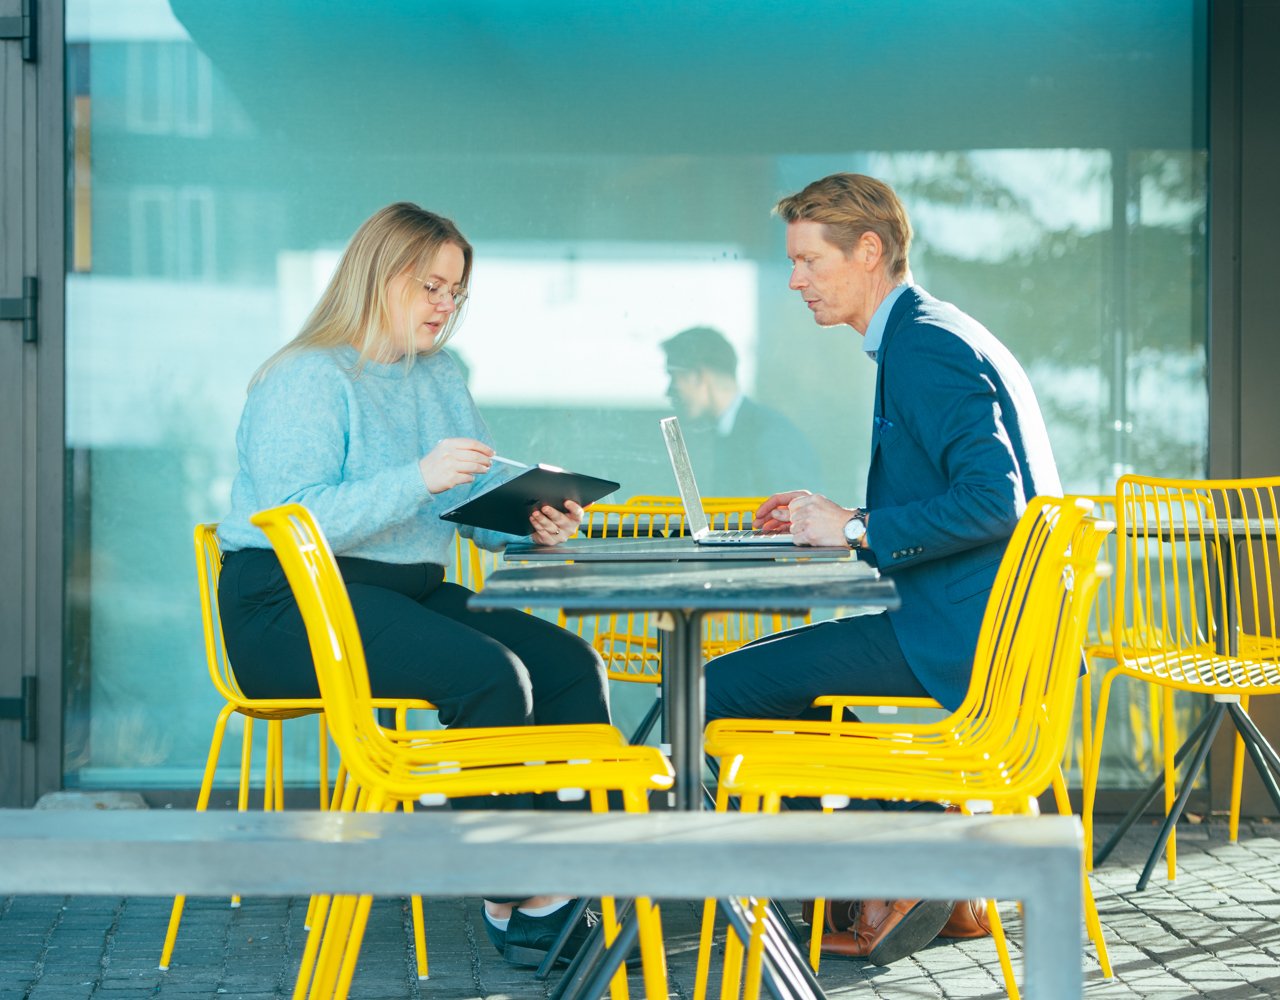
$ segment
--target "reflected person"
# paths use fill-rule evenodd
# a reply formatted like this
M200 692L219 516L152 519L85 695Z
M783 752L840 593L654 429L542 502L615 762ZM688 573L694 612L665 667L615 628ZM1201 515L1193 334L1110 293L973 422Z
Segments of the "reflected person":
M667 393L685 425L700 490L707 497L762 497L785 485L821 488L820 462L809 440L786 415L745 395L737 379L738 358L734 347L719 330L702 325L683 330L662 343L669 381Z

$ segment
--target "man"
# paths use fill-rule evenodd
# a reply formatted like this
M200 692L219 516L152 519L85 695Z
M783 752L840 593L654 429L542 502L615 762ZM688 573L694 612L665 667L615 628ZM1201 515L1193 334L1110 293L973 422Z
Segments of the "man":
M669 380L667 395L689 426L685 428L695 460L701 492L708 496L762 496L781 486L814 485L820 483L820 463L809 441L786 416L745 396L737 381L737 354L731 343L717 329L701 326L683 330L662 343Z
M883 182L857 174L837 174L818 180L774 207L787 226L787 254L792 266L790 282L822 327L849 326L864 337L863 348L878 367L865 508L848 508L807 490L774 494L757 510L756 525L766 530L790 529L800 544L848 544L894 579L902 601L900 611L817 623L717 658L706 667L708 717L792 718L806 715L813 698L821 694L928 696L955 710L966 693L983 612L1007 542L1030 497L1062 492L1043 419L1027 376L1008 350L976 320L913 284L909 270L910 222L896 194ZM951 917L951 905L928 901L863 901L858 923L848 931L825 935L823 951L887 964L927 944Z

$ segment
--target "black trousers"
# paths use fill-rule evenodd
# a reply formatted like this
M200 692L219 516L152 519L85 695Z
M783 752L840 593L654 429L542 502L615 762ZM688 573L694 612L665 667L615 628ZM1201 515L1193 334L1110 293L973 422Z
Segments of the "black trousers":
M720 718L828 718L829 710L811 710L812 700L821 695L868 695L929 697L907 663L887 614L872 614L819 622L757 640L706 664L706 699L708 720Z
M338 557L365 649L373 695L380 697L425 698L437 706L442 724L452 727L511 726L534 724L608 723L609 715L607 679L601 659L587 642L549 622L517 611L472 612L465 606L471 590L443 581L443 567L433 564L397 565L347 557ZM226 554L219 583L219 603L227 651L242 689L251 698L320 696L301 613L273 550L247 549Z
M759 639L706 664L706 700L708 721L721 718L829 719L830 709L811 707L813 699L821 695L868 695L929 697L907 663L887 614L873 614L820 622ZM857 810L940 810L940 804L856 799L849 806ZM791 810L820 809L819 799L787 798L783 802Z

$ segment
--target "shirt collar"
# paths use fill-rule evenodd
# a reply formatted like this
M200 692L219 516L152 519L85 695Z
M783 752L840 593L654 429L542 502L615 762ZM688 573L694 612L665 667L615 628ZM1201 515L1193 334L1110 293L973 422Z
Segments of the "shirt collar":
M864 337L863 350L872 360L876 360L887 325L888 319L894 305L908 286L908 282L903 282L894 288L878 306L871 319Z
M739 392L730 404L717 420L717 434L725 436L731 433L745 395Z

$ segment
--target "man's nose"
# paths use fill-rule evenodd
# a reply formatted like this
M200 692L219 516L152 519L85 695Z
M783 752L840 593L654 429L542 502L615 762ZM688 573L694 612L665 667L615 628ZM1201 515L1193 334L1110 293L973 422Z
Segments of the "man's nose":
M807 283L803 277L799 274L799 269L793 267L790 278L789 287L793 290L798 290L804 287Z

